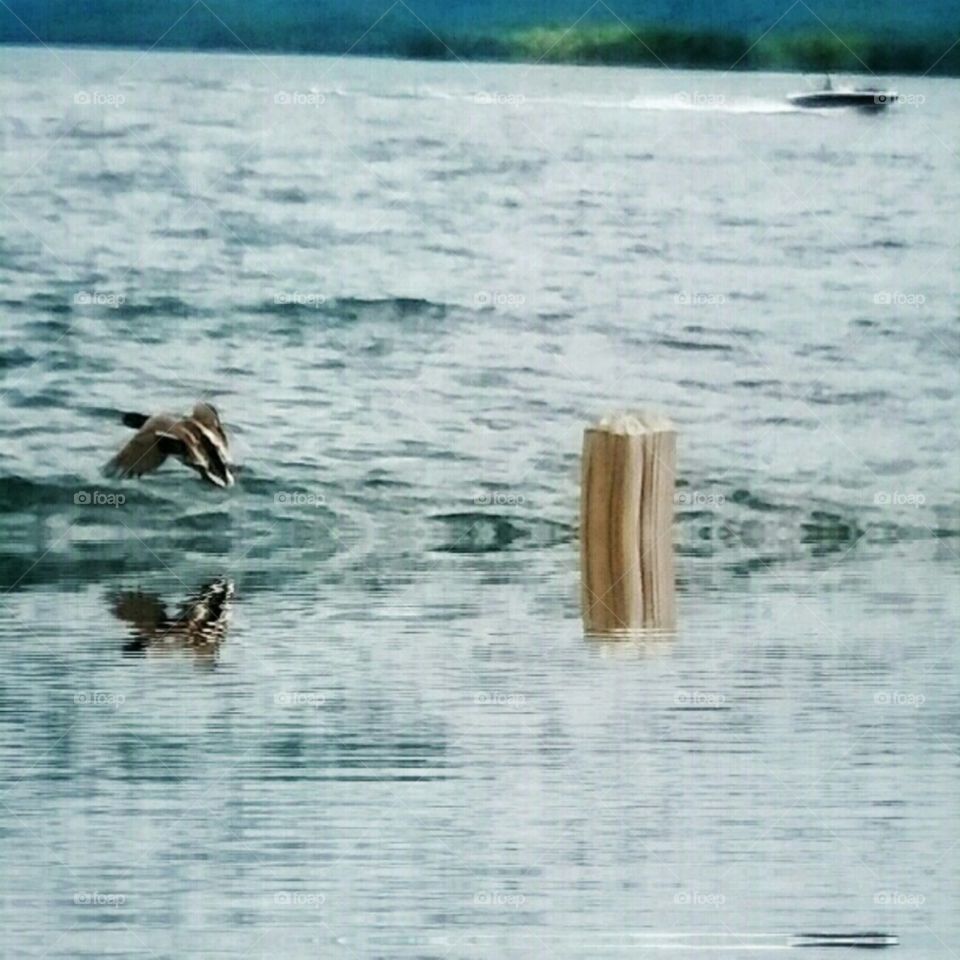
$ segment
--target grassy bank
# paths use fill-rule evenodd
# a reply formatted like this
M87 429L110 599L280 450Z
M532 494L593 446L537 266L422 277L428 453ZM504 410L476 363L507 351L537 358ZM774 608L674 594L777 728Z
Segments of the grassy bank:
M880 39L861 34L838 36L828 32L775 34L756 39L743 35L705 31L680 30L666 27L633 27L616 25L538 27L502 33L443 37L428 35L409 37L402 46L404 56L443 59L455 58L554 63L659 66L682 68L774 70L808 72L865 72L960 76L960 44L948 51L949 43L942 38L904 38Z
M562 25L432 30L413 17L386 18L372 28L348 14L333 20L311 8L279 4L274 15L249 2L231 7L230 28L220 19L194 12L195 4L172 26L158 8L127 6L127 0L101 0L94 14L81 19L64 11L27 23L0 6L0 42L175 49L371 55L441 60L448 59L651 66L682 68L921 74L960 76L960 44L950 48L955 32L909 34L896 30L848 31L839 36L824 28L784 28L765 35L690 27L585 23L571 27Z

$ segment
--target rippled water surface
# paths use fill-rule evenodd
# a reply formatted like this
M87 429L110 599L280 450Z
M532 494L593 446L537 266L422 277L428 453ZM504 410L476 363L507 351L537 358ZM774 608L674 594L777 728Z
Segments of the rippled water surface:
M803 79L788 76L7 49L0 59L0 216L0 689L2 944L13 957L590 957L784 950L800 932L886 931L910 958L945 958L959 949L958 769L957 246L960 234L956 81L898 80L906 101L883 115L804 113L782 105ZM681 429L677 532L679 626L673 634L606 642L583 637L578 606L578 457L583 424L623 405L667 409ZM226 494L173 464L142 482L105 481L98 470L124 437L120 410L184 409L202 394L220 406L243 470Z

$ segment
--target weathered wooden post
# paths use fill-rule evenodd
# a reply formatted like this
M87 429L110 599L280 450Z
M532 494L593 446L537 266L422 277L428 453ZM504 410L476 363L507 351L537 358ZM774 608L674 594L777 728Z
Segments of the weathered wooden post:
M675 590L672 534L676 461L676 430L665 415L648 412L634 412L605 417L596 425L585 429L583 442L580 534L583 620L587 633L609 633L640 628L671 629L675 626Z

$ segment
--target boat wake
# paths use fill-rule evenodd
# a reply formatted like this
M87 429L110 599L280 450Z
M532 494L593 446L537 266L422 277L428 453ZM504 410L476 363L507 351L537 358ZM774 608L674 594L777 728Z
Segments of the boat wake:
M596 110L625 110L707 112L738 114L778 114L799 112L799 107L785 100L754 97L734 98L721 93L695 90L684 90L649 96L638 96L628 99L598 96L574 96L570 97L532 96L519 91L505 91L492 89L471 91L451 91L428 86L419 86L413 89L378 92L346 89L339 87L316 91L326 96L334 96L341 99L388 100L436 100L459 104L471 104L480 109L491 107L506 107L520 112L552 106Z

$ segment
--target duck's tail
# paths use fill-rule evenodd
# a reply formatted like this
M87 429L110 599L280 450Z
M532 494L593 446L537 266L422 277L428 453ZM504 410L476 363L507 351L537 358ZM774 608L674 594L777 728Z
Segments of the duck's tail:
M140 429L149 419L148 415L134 412L124 412L121 417L122 423L126 426L135 429Z

